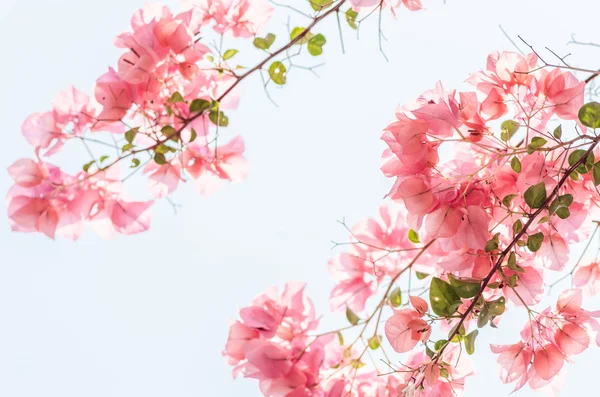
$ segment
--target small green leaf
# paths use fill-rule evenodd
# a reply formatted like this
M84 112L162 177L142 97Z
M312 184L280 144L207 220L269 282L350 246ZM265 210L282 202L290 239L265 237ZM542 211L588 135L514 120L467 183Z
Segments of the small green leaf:
M95 163L95 160L93 160L83 165L82 170L83 168L83 171L87 173L92 165Z
M184 98L183 97L179 92L174 92L168 101L170 103L175 103L184 102Z
M567 219L570 215L570 211L569 208L565 207L562 207L556 210L556 214L559 218L563 219Z
M353 29L358 29L358 27L356 23L356 19L359 13L355 11L351 8L350 8L345 12L347 22L349 26Z
M368 347L369 345L370 349L375 350L379 348L380 346L380 340L379 336L374 336L370 338L368 342Z
M462 298L469 299L475 297L479 293L481 281L477 279L469 278L458 278L451 274L448 274L448 278L452 287L458 296Z
M238 50L234 49L228 49L230 50L226 50L223 55L223 60L225 60L225 61L230 59L238 53Z
M333 0L307 0L309 1L312 8L316 11L320 11L329 7L333 4Z
M538 251L541 247L542 243L544 239L544 236L542 232L538 232L528 237L527 246L530 251L534 252Z
M209 115L209 118L212 123L221 127L227 127L229 123L229 120L227 116L221 111L211 111Z
M133 149L134 145L130 143L125 144L122 148L122 152L124 153L132 149Z
M505 297L501 297L493 301L487 302L488 312L491 316L498 316L503 314L505 310Z
M139 127L138 127L128 130L125 134L125 138L128 143L132 144L135 137L139 131Z
M352 359L350 363L351 363L352 368L357 369L359 369L365 366L365 365L363 362L358 359Z
M397 307L401 306L402 302L402 298L401 291L399 287L396 287L390 294L390 295L389 299L392 306L396 308Z
M485 252L489 252L488 253L498 249L499 242L493 239L492 239L488 241L487 242L485 248Z
M560 125L554 129L553 134L556 139L561 139L562 135L562 125Z
M596 163L595 163L593 167L593 170L592 175L595 186L596 186L600 185L600 161Z
M513 232L515 235L519 233L522 230L523 226L522 222L519 218L512 226Z
M110 156L104 155L100 157L100 163L103 163L105 160L109 158L109 157Z
M417 232L412 229L409 229L408 234L408 240L416 244L420 243L420 241Z
M570 175L570 178L575 181L577 181L579 178L579 173L577 171L573 171Z
M327 44L326 43L326 37L321 34L317 34L311 38L308 42L308 46L307 47L308 51L311 55L316 56L321 55L323 51L323 45Z
M490 315L487 302L485 302L483 306L482 306L478 315L477 325L479 329L480 328L484 327L489 321L491 315Z
M340 345L344 345L344 339L342 334L338 330L337 334L338 340Z
M208 109L211 107L211 102L207 100L198 98L199 99L195 99L190 103L189 108L190 113L198 113Z
M164 154L159 153L155 153L154 158L154 160L157 164L162 165L167 163L167 161L164 155Z
M591 170L594 165L594 156L591 152L582 163L578 165L576 169L578 173L584 174ZM579 149L574 151L569 155L568 160L570 166L572 166L581 160L586 154L586 150Z
M501 140L506 142L507 141L517 132L520 127L519 123L513 120L507 120L501 123Z
M267 51L270 47L274 42L276 38L275 34L270 33L269 32L265 38L256 37L253 42L253 43L255 47Z
M511 167L516 173L520 173L521 171L521 163L518 157L513 157L511 160Z
M502 199L502 203L507 207L511 206L510 205L510 204L515 197L517 197L517 195L515 194L509 194Z
M360 318L348 307L347 306L346 313L346 317L350 323L350 324L355 325L357 325L360 320Z
M546 188L544 182L537 183L539 184L531 186L526 190L524 194L524 198L529 207L533 209L541 208L546 199Z
M428 274L416 271L415 273L418 280L422 280L428 277L430 275Z
M131 164L130 168L135 168L139 166L140 164L140 160L136 158L133 158Z
M578 117L582 124L590 128L594 129L600 127L600 103L595 102L591 102L582 106L578 113Z
M197 133L195 129L193 128L191 128L191 133L189 143L192 143L197 137Z
M447 317L452 315L460 305L462 301L450 284L436 277L433 277L430 286L430 299L432 310L439 316Z
M479 332L478 330L474 330L465 337L464 340L465 349L468 354L471 355L474 353L475 349L475 341L477 337Z
M442 347L448 343L448 341L444 339L443 339L436 341L434 345L434 349L435 351L439 351Z
M535 149L542 147L547 143L547 140L541 137L533 137L529 146L533 147Z
M290 38L292 41L302 34L306 31L306 27L295 27L290 34ZM306 32L303 37L302 37L297 41L294 43L297 45L302 45L308 43L310 39L314 36L311 32Z
M274 61L269 68L269 76L273 82L279 85L285 85L287 78L287 71L284 65L278 61Z
M175 130L172 126L168 125L161 128L161 131L164 136L169 138L170 139L175 136L177 136L177 130Z
M426 347L426 352L427 356L431 359L435 356L435 352L431 350L427 345Z

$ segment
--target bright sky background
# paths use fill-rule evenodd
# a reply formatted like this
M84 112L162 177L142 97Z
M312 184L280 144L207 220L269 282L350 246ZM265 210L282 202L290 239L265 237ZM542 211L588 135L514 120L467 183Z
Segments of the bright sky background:
M341 53L334 19L319 29L329 38L322 59L303 58L306 66L325 61L318 78L303 70L293 70L284 89L269 89L279 108L268 101L257 76L243 84L240 111L231 114L231 131L244 135L251 172L246 183L228 186L212 198L201 198L191 185L181 188L172 199L183 206L176 216L166 200L155 204L152 228L145 234L105 241L89 231L76 243L64 240L52 241L41 235L11 233L6 220L6 203L0 214L0 395L10 397L164 397L260 396L255 380L233 380L221 356L230 319L259 292L292 279L308 281L308 291L320 313L327 313L327 298L333 284L325 266L332 253L330 240L344 241L346 234L336 220L346 217L349 223L374 214L391 183L380 174L380 130L392 119L395 106L412 99L442 79L446 87L466 88L463 82L470 72L484 67L487 54L495 49L514 49L497 26L501 24L514 38L519 33L538 49L548 46L559 53L573 52L573 63L590 68L600 68L600 49L566 45L574 32L581 41L597 41L597 19L600 3L587 0L447 0L423 0L428 9L414 14L402 9L398 20L384 18L388 64L377 50L376 18L364 25L359 42L351 29L344 29L347 54ZM16 159L34 154L20 133L20 125L29 113L48 109L55 95L70 83L91 94L94 80L116 62L119 52L112 44L112 37L129 27L129 18L144 0L1 0L0 5L0 41L3 52L0 75L4 77L0 99L3 145L0 168L5 170ZM496 375L495 357L489 352L488 343L514 343L524 322L508 315L498 331L485 327L477 341L476 366L479 374L468 380L466 396L508 396L514 385L502 385ZM566 367L567 381L561 396L588 395L596 383L598 349L591 348ZM80 147L52 159L74 170L86 161L67 154L82 152ZM284 34L288 10L279 10L269 29ZM344 325L345 319L337 314L324 322L323 331ZM249 67L256 61L256 51L246 50L236 56ZM3 170L0 174L0 192L6 192L11 181ZM133 180L133 193L144 194L143 185ZM523 397L537 395L526 389L516 394ZM294 16L291 24L302 24L302 18ZM301 8L304 0L293 0Z

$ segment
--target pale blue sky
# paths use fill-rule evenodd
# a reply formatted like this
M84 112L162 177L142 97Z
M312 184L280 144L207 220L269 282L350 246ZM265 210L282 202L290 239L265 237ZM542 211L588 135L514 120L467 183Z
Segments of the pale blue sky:
M486 54L496 49L513 49L498 27L500 23L514 36L519 33L538 48L548 46L562 54L572 51L574 64L598 68L600 50L565 45L573 32L583 41L598 41L597 26L600 3L583 0L447 0L422 0L429 9L418 13L400 12L399 20L384 19L388 64L378 52L375 20L365 25L359 42L350 30L345 30L346 54L341 54L334 20L321 29L328 38L319 79L299 69L288 76L289 85L270 91L279 108L268 101L256 76L243 84L240 110L231 116L231 131L244 135L251 172L244 184L230 185L213 197L201 198L190 185L179 190L172 199L183 206L176 216L166 201L156 203L151 231L141 235L104 241L89 231L77 242L51 241L42 235L10 233L4 206L0 214L0 244L3 254L0 264L0 395L10 397L163 397L260 396L255 380L234 381L220 354L226 340L227 322L254 296L273 284L281 286L289 279L308 281L308 291L321 313L327 313L327 297L333 284L325 266L332 254L330 240L344 240L345 232L335 221L345 216L350 223L374 213L391 183L380 174L380 130L392 119L395 106L412 99L441 79L447 87L465 88L463 82L469 73L484 66ZM0 168L4 171L16 158L32 156L32 151L20 134L20 125L29 113L47 109L55 95L70 83L90 93L95 79L119 56L111 38L127 28L131 13L145 3L141 0L1 0L0 5L0 40L3 53L0 74L4 78L0 106L4 142ZM477 342L476 364L479 374L468 381L466 396L507 396L514 386L501 384L496 375L495 356L490 354L486 344L516 342L522 322L508 313L499 330L485 329ZM589 395L597 377L598 349L593 347L566 368L567 382L561 396ZM78 147L58 156L55 160L74 169L84 162ZM282 33L288 12L280 9L269 29ZM341 315L326 319L323 330L345 323ZM6 192L10 183L6 171L0 172L0 191ZM132 180L131 189L139 195L144 191L142 183ZM257 57L253 55L246 58L248 67ZM524 389L519 396L534 396ZM238 56L243 64L244 50Z

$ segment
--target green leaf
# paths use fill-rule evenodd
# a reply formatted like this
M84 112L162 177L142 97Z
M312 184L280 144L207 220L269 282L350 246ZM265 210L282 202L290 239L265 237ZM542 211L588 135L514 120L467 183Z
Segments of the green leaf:
M168 101L170 103L175 103L184 102L184 98L183 97L179 92L174 92Z
M434 351L432 351L427 345L426 348L426 353L429 358L433 359L433 358L435 355Z
M520 160L516 157L513 157L511 160L511 167L516 173L520 173L521 171L521 164Z
M139 127L136 127L129 130L125 133L125 138L128 143L132 144L135 137L139 131Z
M161 130L162 134L170 139L177 136L177 130L175 130L175 128L169 125L162 127Z
M140 160L136 158L133 158L131 164L130 168L135 168L139 166L140 164Z
M518 276L517 274L513 274L509 279L508 281L508 285L512 288L516 287L517 286Z
M516 255L514 251L511 251L507 263L508 268L514 271L524 273L524 269L516 263Z
M509 207L511 202L517 195L515 194L509 194L502 199L502 203L507 207Z
M578 173L584 174L591 170L594 165L594 156L591 152L582 163L578 165L576 169ZM579 149L574 151L569 155L568 160L570 166L572 166L581 160L586 154L586 150Z
M595 102L591 102L582 106L578 113L578 117L582 124L590 128L594 129L600 127L600 103Z
M221 127L227 127L229 123L229 120L227 116L221 111L211 111L209 115L210 122L214 122L212 123Z
M475 341L477 337L479 332L478 330L474 330L465 337L464 340L465 349L468 354L471 355L474 353L475 349Z
M87 173L92 165L95 163L95 160L93 160L83 165L82 170L83 168L83 171Z
M538 232L528 237L527 246L530 251L534 252L538 251L541 247L542 243L544 239L544 236L542 232Z
M359 369L365 366L365 364L361 361L358 359L353 359L350 361L352 368L357 369Z
M302 34L306 31L306 27L295 27L290 34L290 38L292 41ZM306 32L303 37L302 37L297 41L294 43L297 45L302 45L308 43L310 39L314 36L311 32Z
M488 253L498 249L498 242L493 240L489 240L486 244L485 248L485 252L487 252Z
M375 350L379 348L380 346L380 340L379 336L374 336L370 338L368 342L368 346L373 350Z
M488 312L491 316L498 316L503 314L505 310L505 297L501 297L493 301L487 302Z
M595 163L593 167L593 170L592 175L595 186L596 186L600 185L600 161L596 163Z
M522 222L519 218L512 226L513 232L515 235L519 233L522 230L523 226Z
M132 149L133 149L134 145L130 143L125 144L122 148L122 152L124 153Z
M338 339L340 345L344 345L344 339L342 333L338 331L337 333Z
M399 287L396 287L391 293L389 298L391 305L395 308L401 306L402 302L402 298L401 291Z
M430 275L428 274L416 271L415 273L418 280L422 280L428 277Z
M477 325L479 329L480 328L484 327L489 321L491 315L490 315L487 302L485 302L483 306L482 306L478 315Z
M524 198L526 202L530 208L535 209L540 208L546 200L546 189L544 181L529 187L524 194Z
M460 305L462 301L450 284L436 277L433 277L430 286L430 299L432 310L439 316L447 317L452 315Z
M279 85L285 85L287 78L287 71L284 65L278 61L274 61L269 68L269 76L273 82Z
M257 48L264 50L268 50L274 42L276 38L275 34L270 33L269 32L265 38L256 37L253 42L254 46Z
M567 219L570 215L570 211L569 208L565 207L562 207L556 210L556 214L559 218L563 219Z
M439 351L442 347L448 343L448 341L444 339L443 339L436 341L434 345L434 349L435 351Z
M579 178L579 173L577 171L573 171L570 175L570 178L575 181L577 181Z
M164 155L164 154L159 153L155 153L154 158L154 160L157 164L162 165L167 163L167 161Z
M412 229L411 228L408 232L408 240L416 244L420 243L420 241L417 232Z
M192 143L197 137L197 133L195 129L193 128L191 128L191 133L189 143Z
M223 60L227 60L230 59L238 53L238 50L234 49L229 49L228 51L227 49L223 55Z
M556 139L561 139L562 135L562 125L560 125L554 129L553 134Z
M316 35L312 37L309 39L307 48L309 53L314 56L322 55L323 50L322 46L326 44L326 37L321 34L316 34Z
M517 132L520 127L519 123L513 120L507 120L501 123L501 140L506 142L507 141Z
M346 317L350 323L350 324L355 325L357 325L360 320L360 318L348 307L347 306L346 313Z
M320 11L329 7L333 4L333 0L307 0L309 1L312 8L316 11Z
M533 137L531 141L529 146L530 146L536 149L544 146L547 142L547 140L541 137Z
M359 13L355 11L351 8L350 8L345 12L347 22L349 26L353 29L358 29L358 27L356 23L356 19Z
M155 152L161 154L166 154L170 152L170 148L167 146L163 144L161 145L160 145L155 148Z
M451 274L448 274L448 278L452 287L458 296L462 298L469 299L475 297L479 293L480 289L480 285L481 281L477 279L469 278L458 278Z
M190 113L197 113L202 112L210 108L211 106L211 102L207 100L198 98L199 99L195 99L190 103L189 108Z
M103 163L105 160L109 158L109 157L110 156L104 155L100 157L100 163Z

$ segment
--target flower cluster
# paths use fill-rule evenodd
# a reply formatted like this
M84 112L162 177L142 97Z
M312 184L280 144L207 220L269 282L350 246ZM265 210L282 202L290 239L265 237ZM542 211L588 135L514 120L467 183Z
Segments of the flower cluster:
M210 194L226 181L242 181L246 175L247 165L243 154L245 145L239 136L224 145L218 145L218 129L228 126L228 119L224 112L237 108L239 78L228 64L226 56L219 56L205 44L200 32L210 26L218 33L243 38L252 37L267 23L273 10L265 0L207 1L188 2L185 12L175 15L165 6L150 5L136 12L131 20L131 30L117 35L114 45L124 50L117 64L96 80L93 98L72 87L60 92L50 111L32 114L22 125L23 135L35 150L36 160L20 159L9 170L16 184L8 194L10 223L15 231L41 232L52 238L57 234L77 240L86 223L105 226L120 233L129 234L147 230L150 224L149 209L153 201L136 202L127 200L120 182L123 178L118 169L140 168L148 177L149 192L156 198L162 198L174 192L180 183L188 177L196 181L201 193ZM101 156L84 165L83 170L71 176L47 161L69 141L94 142L101 132L111 133L118 157Z
M592 340L599 341L598 313L581 309L583 293L598 293L598 261L575 267L569 273L578 289L562 291L555 309L538 310L533 307L542 301L545 282L552 273L561 274L570 259L570 245L594 236L589 226L597 213L600 178L600 137L595 133L600 126L600 103L584 103L585 81L579 81L567 67L538 66L537 54L524 55L507 52L490 54L485 70L472 74L467 82L476 88L471 93L446 90L441 84L396 111L396 120L386 127L381 137L388 147L383 154L383 174L396 179L380 212L380 220L366 219L347 229L351 236L346 249L328 263L336 283L330 299L332 311L344 311L351 326L338 330L357 329L358 335L352 349L360 343L357 360L340 363L339 372L348 371L344 395L361 395L360 381L375 371L389 379L378 396L452 397L462 392L466 378L474 373L462 352L474 353L477 335L488 326L497 327L510 305L527 312L529 319L524 328L521 342L507 346L491 346L498 357L501 381L537 389L546 387L557 390L563 364L587 348ZM360 360L378 349L387 368L370 368ZM418 296L410 276L416 275L430 302ZM384 322L385 339L377 333ZM315 386L308 395L320 396ZM405 355L400 359L392 357L393 352ZM329 385L329 376L320 386ZM355 357L351 348L347 357ZM401 287L407 278L408 288ZM569 134L570 127L578 133Z

